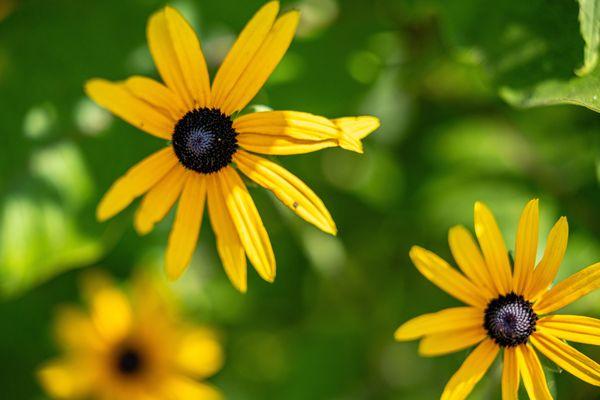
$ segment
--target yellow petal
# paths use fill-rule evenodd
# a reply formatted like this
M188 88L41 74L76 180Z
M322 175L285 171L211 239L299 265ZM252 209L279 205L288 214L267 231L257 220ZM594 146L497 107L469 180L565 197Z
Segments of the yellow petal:
M116 181L102 199L97 209L97 216L98 220L103 221L110 218L118 213L128 206L135 198L145 193L157 183L162 178L177 165L178 161L171 146L153 154L134 166L122 177Z
M461 226L455 226L449 230L449 244L453 257L460 268L469 279L479 288L486 298L490 299L498 295L496 289L482 255L473 238L467 229Z
M152 79L139 76L135 76L128 79L124 83L127 89L136 97L148 103L162 112L169 115L175 123L180 120L183 115L188 111L183 103L176 93L162 84Z
M541 364L537 355L530 345L520 345L515 348L515 351L517 356L518 366L524 385L531 400L552 400L552 397L549 391L547 383Z
M77 365L64 361L55 361L47 364L38 371L38 379L47 393L54 398L63 399L83 398L90 394L90 377L86 370Z
M229 115L244 108L255 96L262 87L282 58L290 45L297 27L300 15L298 11L290 11L279 17L275 22L272 28L260 46L235 83L231 90L222 100L222 104L216 103L214 104L226 114Z
M248 23L241 33L224 60L215 77L212 89L213 105L219 108L223 105L225 100L229 95L244 71L253 60L254 56L265 40L272 28L279 11L279 1L271 1L263 6L253 17Z
M278 165L261 157L256 156L241 150L235 154L233 159L239 169L247 176L258 184L274 193L277 198L293 211L308 222L316 226L320 229L330 234L335 235L337 231L335 224L330 214L323 203L313 191L298 178L285 169Z
M345 149L362 153L362 144L360 140L378 127L379 123L377 118L368 116L356 117L348 117L331 120L324 117L302 112L290 111L270 111L247 114L234 121L234 127L239 134L240 144L249 150L254 151L253 149L244 145L263 147L258 152L270 154L274 151L271 147L282 147L288 142L287 147L302 145L305 149L280 149L288 154L311 152L326 147L339 146Z
M137 97L122 83L114 83L101 79L92 79L86 83L85 90L88 96L95 102L132 125L146 132L158 137L165 139L170 139L176 121L174 121L170 114L158 108Z
M557 284L550 290L542 295L537 303L534 304L534 310L539 314L546 314L557 310L575 301L585 295L599 288L600 288L600 262L584 269Z
M227 275L232 283L240 292L245 293L247 289L247 272L246 255L235 226L229 213L226 207L225 200L217 178L213 175L207 176L208 204L209 214L213 230L216 237L217 249Z
M567 344L556 338L547 334L542 329L530 337L531 343L543 354L549 359L562 368L584 381L596 386L600 386L600 365L594 361Z
M561 217L554 226L550 232L547 239L544 254L542 259L535 269L531 280L527 288L526 293L527 298L534 299L538 297L541 293L547 289L555 278L560 265L566 251L568 240L568 223L566 217Z
M417 246L413 246L410 251L410 257L417 268L426 278L446 292L456 298L470 305L481 308L485 307L487 302L475 285L454 269L442 259L433 253Z
M487 335L480 322L480 326L461 329L426 336L420 341L419 348L419 354L428 357L443 355L453 353L457 351L465 349L474 345L485 339Z
M595 345L600 345L600 320L598 319L583 316L569 315L552 315L541 318L537 323L538 327L548 334L565 340Z
M188 111L192 109L210 106L210 86L208 73L205 61L198 38L191 27L178 11L168 6L157 12L150 18L147 29L147 33L150 50L158 70L165 83L181 98Z
M313 152L327 148L339 146L336 140L311 141L296 139L284 136L252 134L247 133L238 135L237 139L239 146L251 152L272 155L284 155L303 154Z
M171 400L187 400L191 399L206 400L223 400L224 398L222 394L216 389L208 384L196 382L188 378L181 376L173 376L166 379L162 384L162 391L164 396L159 397Z
M447 384L441 397L441 400L461 400L466 398L487 371L497 355L499 348L494 342L488 339L484 341L472 351L460 367Z
M78 309L74 307L62 307L57 314L54 330L57 342L65 349L81 351L93 351L98 350L103 347L103 343L99 334L90 318Z
M196 173L190 172L183 188L174 223L169 238L166 255L166 271L169 279L173 280L178 278L189 264L195 249L199 234L202 220L206 195L206 180L205 176Z
M421 315L406 322L397 329L395 333L395 339L399 341L413 340L428 335L475 327L483 325L483 314L482 310L472 307L455 307L442 310L438 312Z
M474 212L475 231L483 253L485 260L499 294L508 294L512 289L512 280L508 254L501 234L494 217L488 208L482 202L476 202Z
M360 116L358 117L348 117L333 119L332 121L342 132L339 142L340 147L344 148L344 149L361 153L363 152L363 148L361 140L380 127L380 123L378 118L370 116Z
M524 209L520 218L517 234L515 250L513 286L516 293L523 294L532 276L536 260L538 240L539 212L538 205L539 201L535 199L528 202Z
M134 225L138 233L142 235L149 233L153 229L155 224L163 219L173 206L180 194L186 177L189 172L181 166L176 166L145 195L135 215Z
M132 327L133 317L129 300L121 290L114 286L110 279L100 273L90 273L84 277L83 286L83 290L84 296L88 303L90 308L91 319L96 329L104 340L108 343L117 343L128 335Z
M230 167L226 167L216 175L219 180L219 186L221 190L231 217L247 255L254 267L262 278L270 282L274 281L276 268L275 259L269 238L255 205L245 185L235 170Z
M515 348L508 347L504 349L504 357L502 377L502 400L518 400L518 392L520 380L518 362Z
M223 352L217 337L213 331L203 328L196 328L185 332L180 342L176 357L177 366L184 374L192 376L196 378L205 378L213 375L220 370L223 364Z
M302 112L292 111L267 111L247 114L235 119L233 126L236 131L242 136L244 134L258 134L272 136L285 136L301 140L318 141L331 139L338 140L340 133L339 128L332 122L324 117Z

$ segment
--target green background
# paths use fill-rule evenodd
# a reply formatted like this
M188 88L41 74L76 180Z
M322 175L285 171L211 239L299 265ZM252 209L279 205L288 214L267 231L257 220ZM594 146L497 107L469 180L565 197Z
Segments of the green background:
M477 199L486 202L496 214L508 245L512 249L520 210L531 197L541 198L541 246L554 220L568 215L570 230L569 247L560 272L561 279L600 259L600 119L594 111L570 105L524 109L536 105L574 103L598 110L595 93L600 94L596 68L587 77L577 78L574 71L583 66L584 48L575 0L508 0L491 4L475 0L307 0L283 3L283 8L299 7L303 14L300 30L288 54L253 104L308 112L333 117L371 113L382 120L382 128L366 139L364 156L334 148L313 154L276 158L319 193L338 224L339 237L329 237L300 220L261 188L250 187L272 241L279 265L275 284L265 283L250 269L248 294L240 295L229 283L218 260L210 227L206 219L197 251L187 273L171 287L181 298L190 319L216 326L223 334L227 358L225 368L211 380L231 399L436 399L468 351L437 358L419 358L416 343L394 343L394 328L411 317L459 304L418 274L407 256L411 244L423 245L449 260L447 230L456 223L472 227L472 206ZM44 399L33 375L37 365L58 354L51 337L52 316L58 304L78 302L78 281L84 268L104 269L124 281L136 267L160 271L172 214L148 237L138 237L132 227L132 207L107 223L96 223L93 213L101 195L128 167L164 144L107 114L85 99L82 86L92 76L120 80L134 74L156 76L145 41L145 25L150 14L165 4L163 0L0 0L0 161L0 386L3 399ZM237 34L262 1L182 0L171 3L186 15L200 34L212 74ZM597 399L599 390L548 364L547 372L553 393L563 399ZM475 399L499 399L501 364L497 361L471 396ZM600 293L594 293L569 307L569 311L597 317L600 313ZM600 348L577 346L595 360L600 360Z

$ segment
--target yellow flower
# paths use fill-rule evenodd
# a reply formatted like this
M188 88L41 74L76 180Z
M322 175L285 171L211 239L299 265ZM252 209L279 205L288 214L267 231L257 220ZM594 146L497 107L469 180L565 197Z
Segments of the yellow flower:
M457 271L435 254L417 246L411 249L410 256L417 269L432 282L468 306L456 307L417 317L400 326L394 335L398 341L420 339L419 352L426 357L447 354L477 345L447 384L441 399L465 399L483 376L501 350L503 354L502 400L517 399L520 377L531 399L551 399L542 367L535 350L540 352L559 366L584 381L600 387L600 365L570 346L565 340L600 346L600 320L583 316L567 315L548 315L600 287L600 263L595 263L550 288L566 250L569 226L565 217L560 218L549 234L544 254L540 262L535 265L538 240L538 200L534 199L527 204L520 219L515 246L515 259L512 267L506 247L493 215L486 206L479 202L475 204L474 218L478 247L469 232L462 226L453 227L449 233L449 242L452 253L463 274Z
M223 361L222 350L214 332L206 328L186 324L178 318L174 304L155 282L146 277L139 277L135 280L130 297L117 288L105 276L95 275L85 281L83 293L89 307L89 315L75 307L66 307L60 310L56 322L56 340L65 353L61 359L49 362L39 370L38 375L43 387L51 397L59 399L84 399L92 398L118 400L147 400L151 399L180 400L192 399L215 400L222 399L221 393L210 385L194 380L211 376L221 368Z
M309 187L285 169L273 162L253 154L284 155L305 153L336 146L362 153L361 140L380 125L375 117L350 117L330 120L323 117L297 111L279 111L259 112L238 116L258 92L278 64L292 41L299 19L298 11L290 11L278 17L280 3L273 1L262 7L246 26L224 60L211 85L200 43L192 28L174 8L167 7L150 17L147 32L150 50L165 85L144 77L132 77L123 82L113 83L95 78L86 84L86 91L93 100L124 120L152 135L170 141L170 145L140 162L114 183L99 205L97 215L99 220L106 220L123 210L136 198L145 194L135 217L135 228L141 234L146 234L166 215L179 197L179 203L166 254L166 271L171 280L179 277L188 265L196 245L206 198L211 223L217 239L217 248L227 274L236 288L246 292L246 256L263 279L272 282L275 277L275 259L269 238L251 197L237 170L273 193L287 206L308 222L331 234L336 234L335 223L323 203Z

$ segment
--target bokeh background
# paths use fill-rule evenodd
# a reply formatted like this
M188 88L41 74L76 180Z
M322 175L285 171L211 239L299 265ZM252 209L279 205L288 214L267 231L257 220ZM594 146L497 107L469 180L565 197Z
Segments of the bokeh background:
M600 90L592 52L585 50L576 0L505 0L491 5L477 0L282 0L283 8L300 7L303 21L289 53L253 104L306 111L331 117L370 113L382 119L382 128L367 139L364 156L335 149L306 155L277 158L321 195L339 226L339 237L329 237L300 220L259 187L250 189L269 232L279 264L275 284L265 283L251 270L247 295L241 295L230 285L219 263L210 226L205 222L198 249L187 273L172 286L190 319L215 326L223 335L227 356L225 368L211 380L232 399L436 399L467 352L431 359L419 358L416 343L393 343L394 328L411 317L458 303L419 275L406 256L411 245L420 244L449 259L446 231L454 224L472 225L472 205L477 199L487 202L497 216L509 247L513 246L519 214L528 198L541 198L541 245L554 220L567 214L571 230L569 247L559 277L564 277L600 259L600 119L596 95ZM101 195L127 168L163 143L110 116L86 99L81 87L92 76L120 80L134 74L157 76L144 39L146 20L165 0L0 0L0 398L13 400L45 398L33 375L38 364L58 354L51 335L52 315L58 304L78 302L78 282L85 268L104 269L124 282L136 267L160 271L172 214L149 237L138 237L132 227L132 208L103 225L94 220L94 209ZM200 33L210 69L214 72L239 30L261 4L261 0L173 0ZM598 399L598 390L546 364L552 391L561 399ZM498 361L472 394L474 399L499 399L500 366ZM569 310L597 317L600 313L600 292L572 304ZM599 348L577 346L598 361ZM543 106L563 102L576 103L589 108L567 105ZM590 71L581 71L585 55Z

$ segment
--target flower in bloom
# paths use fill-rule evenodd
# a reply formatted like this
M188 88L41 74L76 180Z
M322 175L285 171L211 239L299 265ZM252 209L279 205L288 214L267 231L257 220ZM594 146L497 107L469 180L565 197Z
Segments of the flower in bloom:
M142 400L154 399L183 400L191 399L220 400L223 396L211 385L197 381L215 374L221 367L223 362L222 350L215 332L205 327L195 326L182 320L177 312L176 303L164 292L164 288L148 277L140 276L135 280L130 294L118 289L105 275L89 275L83 284L83 293L89 309L87 313L76 307L66 306L59 311L55 326L57 342L64 352L63 357L45 364L38 372L39 381L50 396L57 399L83 399Z
M541 353L564 370L593 385L600 386L600 365L571 346L566 341L600 345L600 320L584 316L551 314L600 287L600 262L591 265L551 287L567 247L568 229L567 219L563 217L558 220L549 234L543 256L536 265L538 237L538 200L534 199L527 204L521 216L516 237L514 262L511 261L499 229L492 214L484 204L476 202L474 218L478 247L470 233L462 226L453 227L449 233L449 242L452 254L462 273L453 268L437 255L417 246L411 249L410 256L417 269L434 284L466 305L416 317L400 326L395 333L395 338L400 341L420 339L419 352L425 356L435 356L454 352L476 346L447 384L441 399L465 399L501 352L503 357L502 400L516 399L521 379L531 399L552 399L537 352Z
M369 116L332 119L297 111L273 111L239 114L256 95L284 55L292 40L299 20L299 12L292 11L279 15L279 3L275 1L265 4L248 23L224 60L211 84L199 40L191 27L175 9L167 6L149 19L147 33L150 50L164 84L148 78L135 76L117 84L96 78L86 83L86 92L95 102L143 131L168 141L169 145L138 163L112 185L97 208L98 220L105 220L120 212L139 196L144 196L135 216L135 228L141 234L147 234L168 212L179 198L178 205L166 252L166 271L171 280L179 277L188 265L195 248L206 202L219 254L226 272L235 287L244 292L247 287L246 256L262 278L270 282L275 278L275 259L270 241L259 214L239 172L271 192L299 216L327 233L336 234L335 223L323 203L306 184L278 164L256 154L279 155L301 154L336 146L362 153L361 139L379 127L379 120Z

